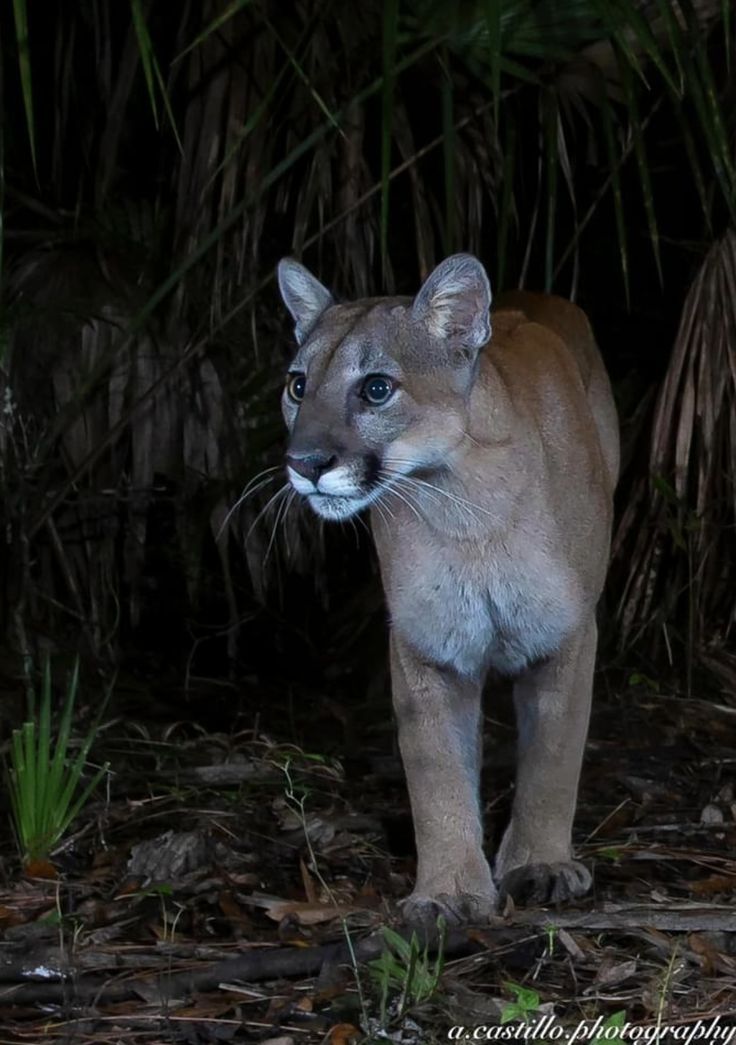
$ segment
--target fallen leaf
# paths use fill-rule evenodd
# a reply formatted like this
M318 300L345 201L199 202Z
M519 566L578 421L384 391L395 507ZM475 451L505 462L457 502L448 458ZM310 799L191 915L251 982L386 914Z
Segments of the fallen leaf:
M290 901L278 898L258 895L254 894L246 900L255 906L262 908L267 916L275 921L280 922L287 918L295 919L301 925L315 925L341 918L360 912L362 908L339 904L325 904L296 901Z
M628 960L621 962L615 962L609 958L604 958L598 970L594 982L596 987L604 986L609 987L623 982L636 974L637 970L637 964L636 960Z
M584 952L573 936L566 929L559 929L557 933L557 938L569 955L577 960L581 960L585 958Z
M33 860L24 865L24 872L27 877L34 878L39 878L49 880L54 880L58 877L58 873L54 865L49 860Z
M716 874L689 884L690 891L695 894L709 896L716 893L736 891L736 877L732 875L718 875Z
M10 926L22 924L26 919L18 912L8 907L0 905L0 927L5 928Z
M346 1023L341 1023L331 1028L328 1039L329 1045L352 1045L360 1037L360 1030L353 1025Z

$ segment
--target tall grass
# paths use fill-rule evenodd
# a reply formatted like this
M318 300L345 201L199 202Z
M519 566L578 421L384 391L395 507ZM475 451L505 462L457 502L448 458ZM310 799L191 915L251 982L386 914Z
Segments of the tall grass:
M76 751L72 754L72 734L73 716L79 681L79 665L77 661L70 677L57 726L53 723L51 665L47 659L43 673L39 704L33 699L29 708L29 717L21 728L13 731L7 767L12 815L19 848L23 861L27 866L46 861L65 836L107 771L107 763L98 769L85 784L84 777L88 755L96 736L96 728L92 728Z

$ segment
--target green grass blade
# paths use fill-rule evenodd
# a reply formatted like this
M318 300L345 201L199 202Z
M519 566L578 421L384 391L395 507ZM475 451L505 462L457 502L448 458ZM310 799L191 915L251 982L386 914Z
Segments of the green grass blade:
M720 186L732 220L736 220L736 174L731 154L731 142L722 111L706 45L699 35L697 35L691 52L695 63L695 74L689 78L690 93L698 111L701 127L706 139L709 151Z
M275 96L288 74L291 66L283 63L269 84L267 89L254 110L248 117L244 125L233 135L234 141L228 148L224 157L214 170L204 187L204 192L208 191L214 182L229 165L262 119L265 113L269 110ZM314 28L314 20L305 26L293 52L297 61L302 50L308 44ZM331 114L333 125L339 127L339 121L334 114Z
M67 773L66 784L58 799L57 834L63 833L68 825L76 817L76 812L70 813L70 807L78 811L84 804L86 798L78 800L72 807L72 800L77 790L85 769L89 752L98 735L99 724L108 704L112 690L111 684L77 753L72 760L67 760ZM75 701L79 679L79 661L77 657L68 688L72 705ZM107 763L84 793L86 796L95 787L98 780L107 770Z
M388 257L388 235L390 178L392 143L392 118L396 73L396 62L398 31L399 0L384 0L383 9L382 56L383 66L381 120L381 196L380 237L382 266L385 277Z
M13 818L19 845L21 851L25 851L27 809L23 803L23 779L25 771L25 759L23 739L21 730L13 730L11 740L10 763L8 770Z
M66 810L65 816L60 823L57 838L62 836L76 819L103 778L110 768L107 762L97 770L92 778L73 804L70 804Z
M632 38L636 48L642 51L657 69L668 88L676 94L678 90L678 85L669 68L663 51L654 35L648 22L635 5L628 0L619 0L618 4L610 4L610 0L602 0L601 7L614 16L609 22L613 31L614 37L619 46L628 48L630 55L632 49L627 41ZM647 85L641 70L639 75L645 85ZM638 61L635 67L639 72Z
M499 63L501 72L513 77L523 83L541 88L543 80L531 70L527 68L520 63L514 61L507 56L501 56Z
M452 254L457 250L456 235L456 180L455 176L456 142L454 123L454 95L452 79L449 70L445 67L442 79L441 96L445 201L444 246L446 255Z
M166 114L172 129L179 151L183 156L183 148L165 84L155 52L144 14L141 0L130 0L132 19L153 116L156 129L160 130L158 110L156 99L156 85L158 87Z
M694 138L690 126L690 122L679 104L677 108L678 116L678 126L682 135L702 212L705 222L708 237L713 239L714 235L712 224L711 207L709 200L709 195Z
M56 741L56 746L50 767L48 788L52 805L57 806L61 799L64 789L66 775L69 771L68 766L68 752L78 680L78 660L76 660L71 679L67 687L67 692L60 719Z
M729 75L731 71L732 27L732 0L721 0L721 18L723 29L726 69Z
M544 147L544 160L547 188L547 216L545 236L545 291L551 292L554 276L554 252L558 194L558 177L559 161L558 150L559 110L553 94L550 92L540 100L543 108L542 119Z
M133 25L135 31L139 52L153 117L156 128L159 129L159 120L156 96L154 69L154 62L155 58L151 41L142 7L141 0L130 0Z
M153 59L153 66L154 72L161 94L165 111L175 138L179 152L183 157L184 151L171 105L167 89L157 60L154 54Z
M45 824L48 818L48 812L54 793L50 791L51 783L51 679L50 663L48 657L45 663L42 684L41 700L39 705L37 755L35 790L39 824Z
M630 288L628 250L625 218L620 173L620 160L616 147L612 108L606 92L602 90L600 110L604 137L604 141L610 175L621 270L627 308L630 304Z
M13 11L15 27L16 41L21 87L34 176L38 181L37 163L35 141L35 131L32 76L28 22L28 16L26 0L13 0Z
M502 24L501 19L503 5L497 0L485 0L484 7L484 14L488 37L488 58L490 78L490 88L493 104L494 125L498 128L501 87Z
M192 42L182 51L175 57L172 64L179 62L184 56L200 45L240 11L251 4L253 0L234 0L224 10L210 22L202 32L198 34Z
M339 122L335 114L326 103L315 87L296 54L288 45L273 25L269 19L264 17L264 22L276 40L286 56L289 64L294 70L320 109L337 131L341 130Z
M498 286L503 288L507 263L508 236L512 214L515 209L515 203L513 195L517 147L517 125L515 119L509 121L505 137L501 199L497 221L497 276Z
M632 138L647 222L648 231L660 285L663 283L658 227L654 205L653 191L644 135L644 125L641 119L636 91L633 84L630 70L619 52L618 61L621 81L629 116L629 127Z
M24 846L29 854L35 853L34 844L39 828L39 819L38 810L35 803L35 742L36 736L35 723L27 722L22 725L21 736L23 751L23 771L19 781L22 816L24 827Z
M685 71L683 63L683 57L687 46L681 25L674 15L671 0L656 0L658 10L666 30L670 51L674 59L677 69L678 80L676 93L679 99L683 96L685 86Z

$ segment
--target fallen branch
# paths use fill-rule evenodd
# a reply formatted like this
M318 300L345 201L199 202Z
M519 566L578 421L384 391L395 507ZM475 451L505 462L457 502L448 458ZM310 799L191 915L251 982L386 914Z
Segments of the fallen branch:
M571 911L544 911L538 909L514 912L512 924L529 928L542 928L552 925L556 927L577 930L656 929L667 932L705 932L709 931L736 932L736 910L731 906L682 906L646 905L645 904L613 906L607 909L587 912Z
M353 944L352 951L345 942L307 948L256 948L222 961L172 974L160 974L115 983L79 974L79 970L67 969L59 981L12 984L0 989L0 1004L30 1004L103 1005L142 997L150 1003L164 1003L199 992L214 990L224 983L235 980L250 982L286 978L301 978L317 975L326 966L350 966L354 959L360 964L380 956L386 944L382 933L376 932ZM517 911L508 919L496 918L491 924L449 931L445 943L445 954L455 956L482 948L500 947L528 938L529 929L539 930L540 936L551 926L561 929L584 931L657 929L664 932L685 933L711 931L736 932L736 910L726 906L655 906L638 904L588 912L538 909ZM437 944L435 934L429 940L430 946Z

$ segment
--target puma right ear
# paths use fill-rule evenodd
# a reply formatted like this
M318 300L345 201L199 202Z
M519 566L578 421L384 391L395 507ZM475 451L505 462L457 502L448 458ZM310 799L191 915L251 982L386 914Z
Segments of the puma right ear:
M473 354L488 342L491 332L489 311L492 298L490 284L484 268L476 258L468 254L456 254L446 259L435 268L423 285L415 299L412 309L413 316L423 323L433 337L448 341Z
M295 335L298 343L302 344L323 312L335 302L329 290L302 265L292 258L284 258L278 263L277 276L281 296L295 323Z

